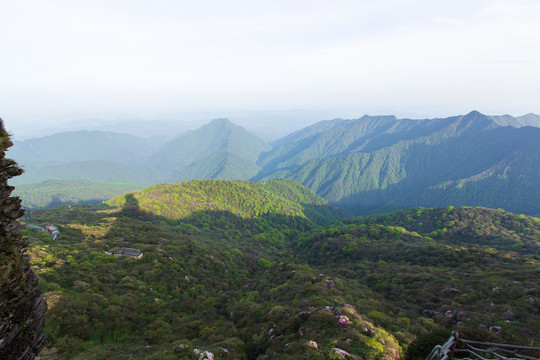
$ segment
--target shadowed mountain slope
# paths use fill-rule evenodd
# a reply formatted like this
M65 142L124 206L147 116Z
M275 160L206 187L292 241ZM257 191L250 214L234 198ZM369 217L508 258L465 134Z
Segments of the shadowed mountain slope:
M398 120L394 118L363 118L353 121L338 121L335 126L324 126L324 130L306 137L301 133L291 135L291 140L263 155L260 161L264 168L259 178L267 179L284 177L298 181L333 203L359 213L380 211L413 206L472 205L487 205L530 214L540 214L540 207L534 205L540 193L536 185L540 179L540 168L535 164L540 154L540 129L533 127L501 127L491 118L477 112L472 112L467 115L444 119L424 120Z

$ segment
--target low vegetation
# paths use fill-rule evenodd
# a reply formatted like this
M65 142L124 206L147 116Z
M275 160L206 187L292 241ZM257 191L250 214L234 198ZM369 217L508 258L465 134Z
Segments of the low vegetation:
M54 224L60 228L61 236L53 241L48 233L25 227L30 246L28 253L50 307L45 320L50 349L60 359L190 359L213 355L215 359L399 359L431 332L446 334L455 329L486 338L531 345L540 343L540 288L538 283L540 219L482 208L411 209L383 215L347 219L312 192L290 180L258 182L205 180L176 184L162 184L113 199L101 205L76 205L32 212L36 225ZM111 254L123 246L144 252L141 260Z

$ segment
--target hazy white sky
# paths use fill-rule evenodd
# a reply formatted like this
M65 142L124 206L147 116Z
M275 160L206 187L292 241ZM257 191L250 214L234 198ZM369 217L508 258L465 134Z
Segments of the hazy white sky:
M412 113L427 117L463 114L475 109L485 113L521 115L530 112L540 113L540 1L536 0L266 0L16 0L0 0L0 116L8 122L84 117L118 113L150 118L166 113L185 111L323 109L345 109L359 113Z

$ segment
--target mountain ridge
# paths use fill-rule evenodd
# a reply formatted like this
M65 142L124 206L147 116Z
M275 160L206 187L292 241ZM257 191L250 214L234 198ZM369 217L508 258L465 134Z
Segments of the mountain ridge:
M527 164L540 153L539 134L540 129L527 127L516 128L498 126L493 119L476 111L466 115L448 118L421 121L407 120L396 121L389 127L383 128L382 133L365 139L351 131L341 146L333 148L334 153L324 157L317 156L321 150L344 136L336 136L335 128L331 128L326 136L318 135L314 138L305 138L296 143L296 150L287 143L264 155L262 179L286 177L300 182L338 206L352 207L353 211L368 212L393 210L397 207L383 207L385 203L401 199L399 207L458 205L487 205L485 199L477 203L435 203L428 198L411 199L411 194L417 194L439 184L465 179L480 180L482 172L486 178L489 169L497 169L497 164L505 163L529 174L525 180L516 179L516 187L497 178L499 174L493 171L492 178L502 195L506 193L515 195L517 190L534 195L535 179L540 179L540 169L534 166L522 169L520 164ZM519 211L509 195L500 201L496 207L505 207L513 211ZM519 162L509 160L518 151L524 160ZM540 209L533 210L528 204L526 209L533 214L540 214ZM395 131L415 136L393 136ZM372 146L375 150L365 151L365 146ZM343 134L348 127L339 130ZM496 205L492 200L489 205Z
M515 119L509 115L491 116L472 111L464 115L432 119L399 119L392 115L382 116L365 115L358 119L349 120L337 119L319 122L289 135L269 145L244 129L225 119L216 119L196 130L181 134L164 144L158 144L145 148L137 138L133 144L113 146L116 152L125 152L131 147L137 147L135 155L123 154L121 159L131 159L118 164L105 160L86 160L90 170L85 173L80 162L56 164L54 155L49 162L44 161L38 166L28 166L27 174L14 182L38 182L54 177L67 179L75 177L103 181L134 181L145 184L206 178L239 179L260 181L269 179L288 178L299 181L335 204L359 213L393 210L399 207L461 205L480 205L503 208L518 212L521 206L527 214L540 214L540 207L532 205L534 201L521 194L538 192L534 184L540 177L538 168L534 163L539 151L537 137L538 127L531 127L540 117L531 113ZM112 151L103 150L95 155L100 158L115 156ZM513 187L507 178L510 173L517 185ZM38 151L33 155L48 154L44 151ZM75 150L71 156L78 156Z

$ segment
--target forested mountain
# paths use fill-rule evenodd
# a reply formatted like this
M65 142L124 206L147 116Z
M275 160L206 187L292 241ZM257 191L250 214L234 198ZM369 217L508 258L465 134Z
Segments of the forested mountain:
M327 202L296 182L284 180L255 183L244 181L201 180L176 184L161 184L113 199L102 205L62 207L32 212L36 225L54 223L62 233L57 240L30 227L24 230L30 241L29 252L49 304L46 327L53 353L60 359L190 359L208 351L217 359L396 359L404 357L413 339L421 340L427 331L449 331L455 329L478 338L532 345L539 343L540 297L537 274L540 263L540 219L482 208L413 209L377 216L343 219ZM144 253L139 261L126 256L115 257L111 254L124 246Z
M511 211L538 214L540 195L537 185L540 180L540 127L502 127L492 118L476 112L472 112L466 115L443 119L425 120L397 119L393 117L366 117L350 121L337 120L326 123L318 124L291 135L270 152L264 154L260 160L263 170L257 179L288 178L298 181L332 203L349 209L357 213L376 212L415 206L480 205L504 208Z
M176 173L177 180L187 180L201 178L241 179L247 179L256 175L259 170L256 164L259 155L270 148L267 144L249 132L225 119L216 119L196 130L180 136L170 142L159 151L148 158L148 166L164 170L172 171Z

